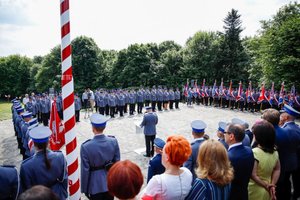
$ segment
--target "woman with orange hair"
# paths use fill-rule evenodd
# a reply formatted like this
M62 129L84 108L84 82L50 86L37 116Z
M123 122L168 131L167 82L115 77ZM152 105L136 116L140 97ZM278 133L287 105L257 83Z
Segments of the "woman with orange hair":
M230 164L226 149L220 142L212 139L211 139L202 143L200 147L197 160L198 168L196 169L196 173L198 177L194 180L192 188L186 200L215 199L221 199L225 200L229 198L230 190L230 184L233 178L233 169Z
M165 168L165 172L163 174L152 177L144 191L142 199L152 198L158 200L182 200L186 197L189 192L191 188L192 180L192 175L190 171L185 167L181 167L183 164L189 157L192 151L190 144L183 136L173 135L174 136L169 136L163 149L162 158L162 163Z
M114 164L110 169L108 173L107 179L108 189L111 195L115 196L120 199L135 199L136 195L140 192L141 187L143 184L143 176L140 168L134 163L128 160L123 160L125 161L120 161Z

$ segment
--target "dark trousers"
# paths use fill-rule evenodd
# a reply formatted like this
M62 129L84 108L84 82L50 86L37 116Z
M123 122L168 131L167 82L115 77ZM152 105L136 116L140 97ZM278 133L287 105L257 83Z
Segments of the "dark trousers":
M209 97L209 105L211 106L213 102L213 97Z
M173 109L173 106L174 100L170 100L169 107L169 109Z
M110 114L111 118L114 118L115 110L115 106L110 106Z
M119 114L120 112L120 117L123 117L124 107L125 106L118 106Z
M41 123L42 121L42 113L40 112L37 113L38 122Z
M150 100L146 100L145 102L145 106L149 106L150 102Z
M105 107L105 114L108 115L109 115L109 106L107 104Z
M142 113L143 106L143 102L138 102L138 108L137 109L139 114Z
M133 114L135 108L135 104L130 104L130 105L129 111L130 115L134 115Z
M146 152L146 155L149 156L149 157L154 155L154 140L156 136L157 135L145 135Z
M298 166L298 169L294 172L292 174L293 187L294 189L293 195L293 199L296 199L300 197L300 166ZM298 153L299 155L299 151L298 149ZM299 159L299 156L298 157Z
M175 100L175 108L178 109L179 107L179 100L177 100L179 99Z
M124 109L124 113L127 113L127 103L125 103Z
M90 195L89 199L92 200L112 200L115 198L108 193L110 192L102 192L104 193L99 193L92 195Z
M76 122L79 122L80 120L80 110L75 110L75 116Z
M48 122L50 115L49 111L48 113L42 113L42 121L44 126L48 126Z
M158 101L157 104L159 112L160 111L162 110L162 101Z
M156 106L156 101L152 101L151 104L153 112L154 110L155 112Z
M63 110L59 110L61 111L58 111L58 114L61 120L62 119L63 121Z
M99 107L99 114L104 115L105 111L105 107Z
M285 171L281 172L280 177L277 183L276 192L276 194L277 200L290 200L291 198L291 186L290 177L292 173L293 172L283 172Z

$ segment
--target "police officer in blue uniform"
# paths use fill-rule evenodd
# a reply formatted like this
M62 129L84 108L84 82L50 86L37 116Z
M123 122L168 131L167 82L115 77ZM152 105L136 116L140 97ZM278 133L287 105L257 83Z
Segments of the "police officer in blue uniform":
M74 98L75 116L76 122L80 122L80 111L82 106L80 97L79 97L77 93L76 93Z
M24 136L23 146L25 150L25 157L27 157L27 158L33 155L31 152L31 150L28 145L30 139L29 132L32 129L38 126L38 122L37 118L34 118L29 121L28 122L28 127L26 132Z
M48 126L48 121L50 117L50 107L51 103L50 100L46 94L44 94L43 93L42 98L40 102L41 113L42 117L42 121L44 126Z
M193 175L193 179L195 179L197 177L194 170L197 166L197 163L198 151L201 144L205 139L204 140L205 128L207 127L206 123L201 120L194 120L191 124L192 130L192 134L194 138L194 140L191 144L192 149L192 153L188 160L184 163L184 167L188 168L191 172Z
M280 180L278 182L277 187L278 185L277 199L290 199L291 195L291 188L290 177L292 174L292 178L294 190L293 195L293 199L298 199L300 196L300 138L300 127L295 123L295 119L300 116L300 112L299 112L290 106L285 104L283 108L283 112L280 117L284 122L282 128L286 133L288 137L288 144L284 148L285 154L282 154L282 151L279 151L282 161L283 160L287 162L283 168L282 167Z
M153 176L164 173L165 169L165 168L162 164L162 150L166 142L159 138L155 138L154 141L154 147L156 155L149 161L148 173L147 180L147 184Z
M22 140L22 150L23 160L27 159L29 157L28 154L26 156L26 146L28 142L28 140L26 144L26 134L28 130L29 125L29 121L30 121L32 117L32 113L30 112L24 112L22 115L22 117L24 121L24 124L23 122L21 126Z
M151 102L152 110L155 111L156 109L157 98L157 94L155 93L157 93L155 88L153 87L151 91Z
M23 161L21 165L20 172L20 178L23 192L28 189L35 185L41 185L45 186L49 188L62 200L67 199L68 195L67 187L68 187L67 165L66 160L62 152L58 151L52 151L47 148L49 142L49 138L52 133L48 127L43 126L39 126L30 130L29 134L33 141L36 152L33 156Z
M229 146L228 145L225 141L225 136L224 138L225 131L227 124L226 122L220 121L218 124L217 134L218 138L218 141L222 143L227 150Z
M179 109L180 95L181 97L179 89L177 86L175 93L175 108L178 109Z
M144 127L144 131L146 147L146 154L143 156L147 157L150 157L154 155L154 140L156 136L156 126L158 122L158 118L156 114L152 112L152 107L149 106L145 108L146 110L146 112L140 125L142 127Z
M107 171L110 166L115 162L120 160L120 152L118 143L117 139L111 136L106 136L103 132L105 129L108 119L102 115L95 113L90 118L94 135L93 139L88 140L81 145L80 153L81 161L81 192L85 194L89 199L94 200L111 200L114 198L108 193L107 182Z
M11 166L5 165L7 166L0 166L0 199L3 200L16 200L20 191L20 186L19 175L17 170L15 166Z
M118 93L117 98L118 110L121 118L122 117L123 117L124 110L125 104L125 97L122 91Z
M137 99L136 97L137 104L137 108L138 114L141 114L142 112L144 99L144 95L142 89L139 89L136 95Z

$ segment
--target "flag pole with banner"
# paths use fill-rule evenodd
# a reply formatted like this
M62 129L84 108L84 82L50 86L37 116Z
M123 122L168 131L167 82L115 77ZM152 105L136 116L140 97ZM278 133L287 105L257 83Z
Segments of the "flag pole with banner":
M62 73L61 81L62 87L63 106L64 126L65 133L66 151L66 156L68 168L69 196L69 200L79 200L81 195L80 188L79 172L78 163L78 154L77 141L75 129L75 118L74 95L74 86L72 72L71 47L70 35L69 0L60 0L60 10L61 32L61 51Z

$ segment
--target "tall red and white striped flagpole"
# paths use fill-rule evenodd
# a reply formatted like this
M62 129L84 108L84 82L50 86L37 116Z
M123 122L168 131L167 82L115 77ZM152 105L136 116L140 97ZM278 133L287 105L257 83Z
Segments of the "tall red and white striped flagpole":
M62 77L61 81L62 85L63 109L64 122L65 134L66 150L68 170L69 188L69 194L70 200L76 200L80 199L81 194L80 189L79 172L78 165L78 154L77 141L75 129L75 120L74 97L74 88L72 72L71 50L70 37L70 30L69 7L69 0L60 0L60 9L61 31L61 49L62 71Z

